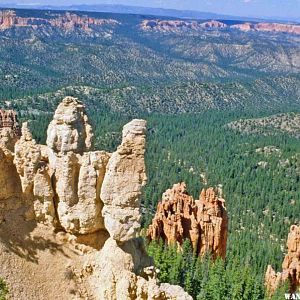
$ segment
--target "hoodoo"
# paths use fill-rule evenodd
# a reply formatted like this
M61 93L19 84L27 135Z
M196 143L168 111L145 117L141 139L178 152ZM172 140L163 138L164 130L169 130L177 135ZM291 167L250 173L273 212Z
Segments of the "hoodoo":
M296 292L300 285L300 226L292 225L288 236L287 243L287 249L288 251L286 255L282 264L282 272L275 272L271 265L268 266L265 277L265 284L268 292L271 296L279 286L288 280L289 284L290 292L292 293Z
M124 126L122 143L114 153L90 150L93 136L91 127L83 104L75 98L66 97L58 107L48 129L47 145L39 145L33 138L25 122L22 127L22 136L13 142L13 147L7 148L5 142L0 144L0 208L0 277L7 279L12 299L85 299L114 300L137 299L192 299L181 287L158 283L155 270L152 259L146 253L142 239L138 237L140 226L140 201L141 189L146 184L145 165L144 161L146 124L144 120L133 120ZM12 268L19 269L18 276L12 272Z
M150 226L147 231L148 239L155 240L163 239L169 244L176 244L180 247L183 243L185 239L189 239L193 247L197 254L202 255L208 252L215 258L218 256L225 258L226 253L227 233L228 220L225 205L225 200L220 196L216 190L212 188L204 189L201 191L199 200L195 200L186 192L186 183L179 183L174 185L172 189L167 190L162 197L162 201L158 203L157 211Z

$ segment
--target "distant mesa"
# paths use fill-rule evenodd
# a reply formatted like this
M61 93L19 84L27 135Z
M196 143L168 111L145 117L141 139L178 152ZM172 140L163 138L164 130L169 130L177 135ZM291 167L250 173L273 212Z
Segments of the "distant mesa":
M141 23L141 27L143 30L147 30L166 31L164 32L171 31L177 31L183 29L191 29L196 30L206 28L226 28L227 26L226 24L218 21L213 20L206 22L201 23L197 21L172 20L145 20Z
M235 29L246 32L252 31L263 32L275 32L279 33L300 34L300 25L291 24L271 23L252 23L248 22L239 24L229 25L223 22L212 20L204 22L196 21L172 20L145 20L141 23L140 28L146 31L151 30L166 32L177 32L181 30L188 29L196 30L207 29Z
M57 15L53 15L53 18L45 19L47 18L25 17L21 17L17 16L16 12L11 10L6 10L4 11L0 11L0 29L5 30L14 27L26 27L37 28L43 26L50 26L59 28L65 30L73 31L77 28L81 29L85 31L91 31L94 26L113 25L117 25L120 23L118 21L111 19L103 19L93 18L86 16L80 16L76 14L67 12L65 14Z
M158 203L157 211L147 231L147 236L149 240L157 240L161 239L170 244L177 245L180 249L186 239L190 240L194 251L201 256L209 252L214 258L219 257L225 258L226 254L226 250L228 226L228 219L225 205L225 201L222 197L220 189L209 188L201 190L199 200L193 200L195 199L186 192L186 184L182 182L175 185L164 193L162 197L162 201Z

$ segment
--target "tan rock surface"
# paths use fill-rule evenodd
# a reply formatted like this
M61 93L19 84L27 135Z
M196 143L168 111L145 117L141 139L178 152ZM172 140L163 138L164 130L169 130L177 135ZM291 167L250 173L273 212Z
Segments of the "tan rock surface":
M51 149L56 153L65 153L71 151L78 153L82 153L89 150L91 148L93 135L91 127L88 122L88 118L86 114L84 105L77 99L72 97L66 97L58 106L55 112L53 120L49 125L47 132L47 146Z
M224 258L226 254L227 232L228 220L225 205L225 200L221 198L213 188L203 189L199 200L195 200L187 193L185 183L178 183L173 186L173 188L168 190L163 194L162 201L158 203L157 211L147 231L147 235L150 240L158 240L161 238L169 244L176 244L180 247L186 238L190 240L194 249L199 255L203 255L207 252L211 252L214 257L220 256Z
M271 296L279 286L281 284L286 281L289 281L290 291L292 293L296 292L300 285L300 226L292 225L288 236L287 243L288 252L287 253L282 264L282 272L276 273L273 268L269 265L266 272L265 279L265 284L268 291Z
M92 134L83 104L76 99L67 97L59 106L48 130L47 146L37 144L30 133L25 122L22 128L22 136L16 143L14 152L6 147L7 143L0 140L0 276L6 280L9 286L11 299L26 300L86 299L90 300L173 299L191 300L192 298L179 287L158 283L152 259L146 254L142 239L136 238L140 228L140 200L141 190L146 181L144 157L146 125L145 120L134 120L123 127L123 142L112 155L104 151L90 152Z
M166 284L158 285L155 273L155 268L151 267L153 263L151 258L147 256L144 249L143 240L139 239L133 239L123 243L121 247L116 241L109 237L99 255L94 263L94 272L91 278L91 285L94 285L96 289L97 299L115 299L119 300L140 299L157 299L161 300L172 299L193 300L180 286L173 286ZM97 284L101 281L101 285Z
M0 188L0 201L14 197L20 198L22 192L20 179L17 172L16 167L13 162L14 158L14 150L15 144L19 137L19 126L17 118L16 113L12 111L8 111L0 110Z
M105 227L101 213L103 204L100 198L100 192L107 164L109 158L109 154L103 151L88 152L81 156L74 153L70 152L63 156L57 158L55 173L56 191L58 199L57 202L57 211L61 225L69 232L82 234L94 232Z
M29 130L28 131L27 123L24 123L22 127L22 135L20 139L16 142L15 147L15 155L14 164L16 165L17 171L20 176L22 187L23 193L28 194L33 194L33 189L34 177L36 173L39 166L39 163L41 159L41 152L40 147L33 138Z
M146 122L143 120L134 120L124 126L122 143L112 155L107 166L107 170L105 175L101 192L101 198L104 204L103 212L105 227L108 231L113 239L122 242L126 241L137 236L140 228L140 204L141 188L145 185L146 181L145 165L144 160L145 144Z

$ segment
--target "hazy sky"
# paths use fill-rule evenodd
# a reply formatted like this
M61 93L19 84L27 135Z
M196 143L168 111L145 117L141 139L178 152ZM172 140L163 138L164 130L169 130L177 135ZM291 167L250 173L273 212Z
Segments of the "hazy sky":
M85 4L119 4L140 6L155 7L168 8L183 9L205 11L227 14L245 16L255 16L260 17L265 16L267 17L298 18L300 22L300 0L0 0L0 4L15 4L13 3L22 4L29 4L42 5L46 4L53 5Z

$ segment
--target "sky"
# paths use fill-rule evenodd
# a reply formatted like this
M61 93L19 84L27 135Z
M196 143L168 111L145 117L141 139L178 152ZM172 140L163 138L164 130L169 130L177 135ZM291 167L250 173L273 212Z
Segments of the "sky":
M182 10L194 10L217 13L241 16L262 17L277 17L289 19L290 18L296 20L299 18L300 23L300 0L62 0L0 0L0 4L23 4L46 5L56 5L87 4L118 4L140 6L166 8L172 8Z

